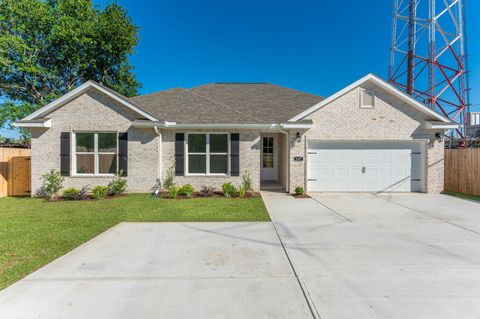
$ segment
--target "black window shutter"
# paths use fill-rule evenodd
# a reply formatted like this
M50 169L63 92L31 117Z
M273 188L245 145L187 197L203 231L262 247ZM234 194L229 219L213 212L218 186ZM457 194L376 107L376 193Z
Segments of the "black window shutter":
M120 132L118 135L118 161L119 165L118 170L123 172L123 176L128 176L128 133L126 132Z
M62 176L70 176L70 132L61 132L60 137L60 172Z
M231 148L230 146L231 168L231 176L239 176L240 171L239 166L239 146L240 138L239 133L231 133L230 138Z
M176 133L175 136L175 175L178 176L183 176L184 174L184 148L185 134L183 133Z

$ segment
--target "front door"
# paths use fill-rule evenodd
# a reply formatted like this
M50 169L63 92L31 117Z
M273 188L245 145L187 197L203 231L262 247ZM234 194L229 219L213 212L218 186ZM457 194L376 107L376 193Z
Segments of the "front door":
M278 178L277 173L278 175L277 164L277 138L273 135L262 135L262 143L261 166L261 180L277 180Z

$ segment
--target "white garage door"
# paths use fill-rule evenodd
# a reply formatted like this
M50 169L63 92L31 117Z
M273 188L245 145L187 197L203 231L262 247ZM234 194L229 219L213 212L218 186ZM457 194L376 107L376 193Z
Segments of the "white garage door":
M328 143L317 141L310 141L308 146L307 167L307 189L311 192L401 192L422 191L422 144L417 142L391 143Z

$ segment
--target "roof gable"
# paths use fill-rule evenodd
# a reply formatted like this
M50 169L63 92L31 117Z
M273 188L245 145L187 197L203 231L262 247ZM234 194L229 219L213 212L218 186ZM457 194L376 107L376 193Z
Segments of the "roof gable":
M144 110L134 102L120 94L93 81L88 81L71 91L34 112L21 120L20 122L32 121L32 120L43 117L48 114L52 112L86 92L90 89L95 89L99 91L113 99L142 116L150 120L155 121L159 120L153 116L149 113Z
M369 74L341 90L328 97L310 108L289 119L289 122L296 122L302 119L325 106L339 97L369 81L370 81L377 85L389 93L399 98L418 111L434 119L444 123L453 123L451 120L444 116L429 108L393 86L374 74Z

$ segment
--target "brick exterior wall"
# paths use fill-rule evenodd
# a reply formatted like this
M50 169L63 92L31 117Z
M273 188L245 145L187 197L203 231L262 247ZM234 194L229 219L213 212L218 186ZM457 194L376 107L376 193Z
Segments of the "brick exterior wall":
M248 130L188 130L162 130L162 153L163 172L164 176L169 168L175 163L175 133L202 132L240 133L240 176L188 176L186 173L185 176L176 176L175 180L178 185L191 184L197 191L204 185L214 187L219 190L224 182L232 182L237 188L241 182L241 175L248 171L252 179L254 190L260 190L260 132Z
M103 94L91 90L48 115L52 120L52 127L48 129L32 129L32 195L41 187L40 176L52 169L60 170L60 133L78 131L109 131L128 132L128 163L129 173L127 178L129 192L146 192L153 186L158 175L159 160L158 137L152 129L137 129L130 125L138 116L128 109ZM87 184L91 187L99 185L106 185L111 181L112 177L65 177L64 187L74 187L79 188Z
M289 189L292 194L297 186L302 186L306 189L306 139L305 130L298 130L296 131L289 131L289 140L290 154L289 158L290 168L290 172L289 174L290 178ZM303 157L303 161L295 161L294 158L297 157ZM300 131L301 138L297 140L296 133Z
M413 109L402 101L376 86L366 84L362 87L375 90L375 107L371 109L359 108L361 88L354 89L307 117L314 122L314 128L307 130L289 130L289 186L291 193L297 185L306 187L306 150L309 140L340 141L401 141L420 140L424 141L426 155L425 190L430 193L437 193L443 191L443 142L436 141L434 131L424 129L425 115ZM79 131L116 131L129 133L128 150L129 174L128 178L128 192L148 192L158 177L164 176L174 162L174 130L162 130L161 163L159 153L159 138L153 129L140 129L132 127L132 122L139 116L110 98L93 90L84 94L48 115L52 120L52 127L48 129L32 129L32 195L41 187L40 176L51 169L60 169L60 133ZM240 133L240 175L248 171L252 179L255 190L260 190L260 176L261 132L252 130L221 130L226 133ZM197 189L204 185L220 188L223 183L229 181L238 186L241 182L241 177L221 176L187 176L176 176L176 182L180 185L190 183ZM79 188L87 184L91 186L106 185L113 178L109 177L66 177L64 186ZM279 147L278 157L284 156L284 151ZM303 157L304 161L293 161L296 156ZM204 132L220 132L212 129ZM298 131L301 135L300 139L295 135ZM176 131L188 133L188 130Z
M314 121L314 128L302 133L302 139L299 143L293 135L297 134L292 132L290 149L291 173L291 182L290 187L291 191L298 185L306 185L306 151L308 140L341 141L370 141L374 140L393 141L425 140L426 152L425 190L429 193L440 193L443 189L443 142L437 142L435 138L436 131L423 129L425 120L425 115L373 84L366 83L360 88L356 88L333 101L305 118ZM360 96L362 88L374 90L375 94L375 108L360 108ZM293 162L293 156L305 156L305 162Z

